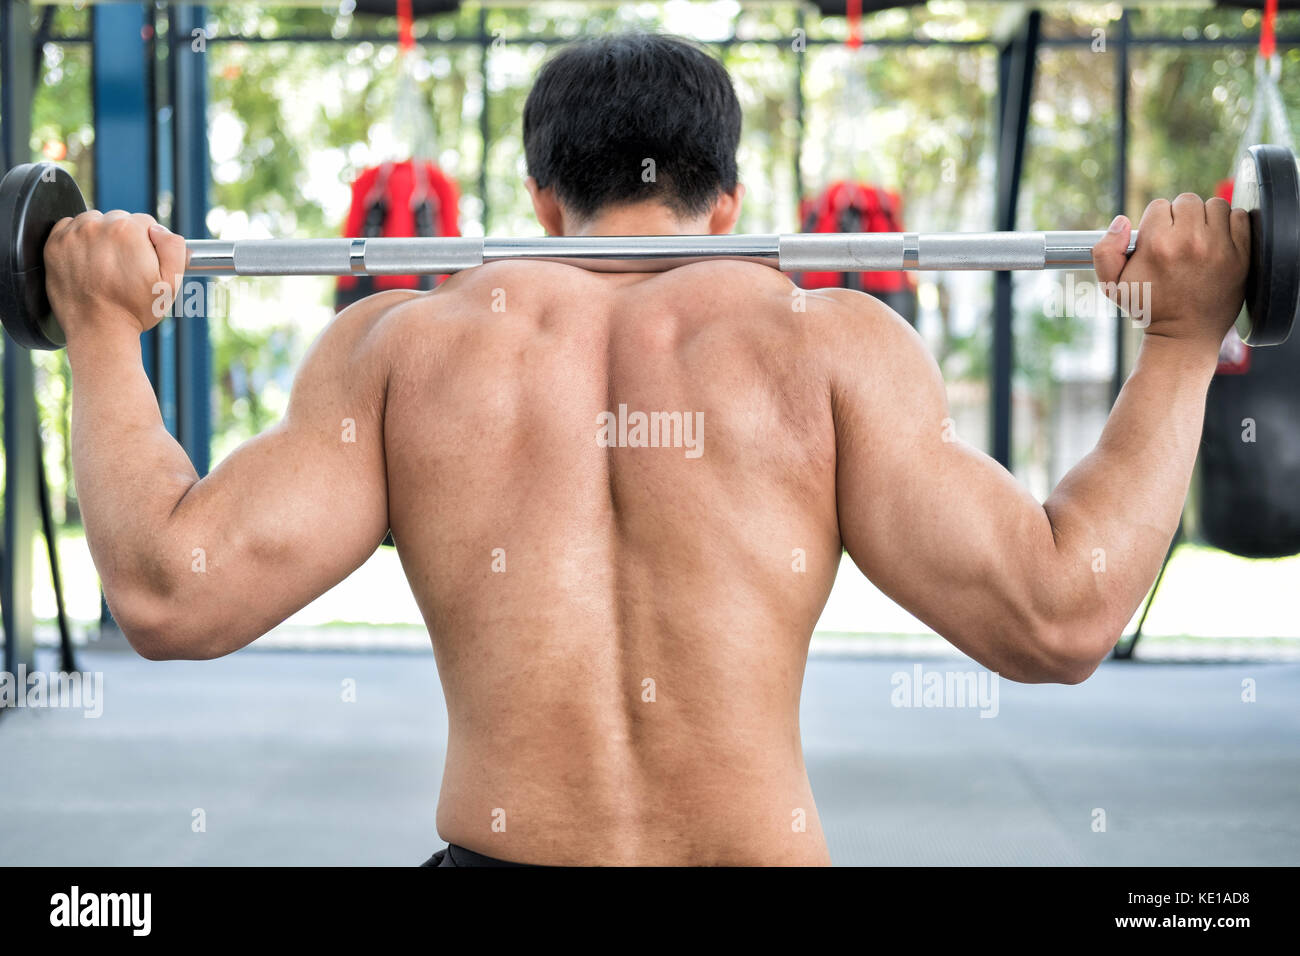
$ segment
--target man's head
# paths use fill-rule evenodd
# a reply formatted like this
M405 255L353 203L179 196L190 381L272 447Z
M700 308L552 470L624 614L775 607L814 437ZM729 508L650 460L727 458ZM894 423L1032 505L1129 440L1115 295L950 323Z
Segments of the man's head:
M735 156L741 128L740 107L726 70L714 57L681 38L645 33L625 33L584 40L565 47L543 66L528 97L523 114L524 145L529 176L528 185L540 223L553 235L590 231L633 230L641 235L665 232L723 233L734 227L744 189L737 181Z

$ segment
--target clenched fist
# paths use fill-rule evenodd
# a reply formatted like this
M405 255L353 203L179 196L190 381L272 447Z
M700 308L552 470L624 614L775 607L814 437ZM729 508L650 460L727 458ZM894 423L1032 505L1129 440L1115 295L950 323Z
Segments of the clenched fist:
M1196 342L1216 352L1242 307L1250 258L1250 219L1246 210L1232 209L1223 199L1213 198L1207 202L1190 193L1181 194L1172 201L1156 200L1149 204L1140 222L1138 244L1131 258L1126 255L1132 224L1118 216L1107 235L1094 247L1093 256L1098 279L1119 293L1120 303L1136 318L1130 304L1137 302L1148 334Z
M47 292L54 313L71 345L73 340L101 334L111 329L128 329L136 334L152 328L169 312L187 263L186 241L158 224L151 216L115 210L109 212L89 211L56 223L43 250Z

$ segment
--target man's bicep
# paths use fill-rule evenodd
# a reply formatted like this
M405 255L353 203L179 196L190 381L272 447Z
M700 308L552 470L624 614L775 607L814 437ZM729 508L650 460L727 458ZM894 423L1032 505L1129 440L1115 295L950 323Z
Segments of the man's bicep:
M227 653L247 643L339 582L373 553L387 531L387 480L382 436L386 381L385 350L377 340L384 311L382 304L369 299L337 317L313 345L295 377L287 413L280 423L237 448L183 498L173 514L173 535L183 537L196 576L194 593L209 618L225 616L216 647L207 647L205 655Z
M1035 615L1044 602L1033 568L1048 576L1056 559L1051 526L1043 509L1004 468L957 436L938 367L915 332L883 306L875 305L881 314L871 317L854 365L839 365L834 386L837 445L837 499L842 542L857 565L883 592L971 656L994 669L1027 669L1038 652L1035 642L1042 629Z

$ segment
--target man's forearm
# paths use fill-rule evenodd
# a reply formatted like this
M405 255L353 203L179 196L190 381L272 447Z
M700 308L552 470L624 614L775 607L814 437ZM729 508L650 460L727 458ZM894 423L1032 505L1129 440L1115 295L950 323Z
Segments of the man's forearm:
M1044 504L1070 589L1065 601L1073 613L1114 637L1122 631L1154 579L1179 522L1200 441L1207 391L1215 368L1216 354L1204 344L1146 335L1135 366L1110 415L1096 448L1066 475Z
M186 565L187 555L170 553L164 537L168 518L198 476L184 451L165 429L156 397L143 368L138 333L125 328L119 333L99 332L84 339L71 337L67 348L73 381L72 454L77 490L91 552L114 613L128 610L126 604L142 589L161 589Z

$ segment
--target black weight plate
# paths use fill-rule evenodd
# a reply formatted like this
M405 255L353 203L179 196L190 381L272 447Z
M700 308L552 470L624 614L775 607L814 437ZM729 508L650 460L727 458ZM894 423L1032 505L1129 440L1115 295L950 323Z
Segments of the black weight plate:
M46 293L43 249L51 229L59 220L86 211L86 203L73 177L62 168L49 163L17 165L0 180L0 235L8 238L0 243L0 320L13 341L27 349L60 349L67 340L52 313Z
M1274 145L1251 146L1239 167L1234 186L1232 205L1249 211L1251 223L1251 261L1247 284L1245 309L1237 321L1237 333L1250 346L1279 345L1288 338L1300 307L1300 185L1295 156L1288 148Z

